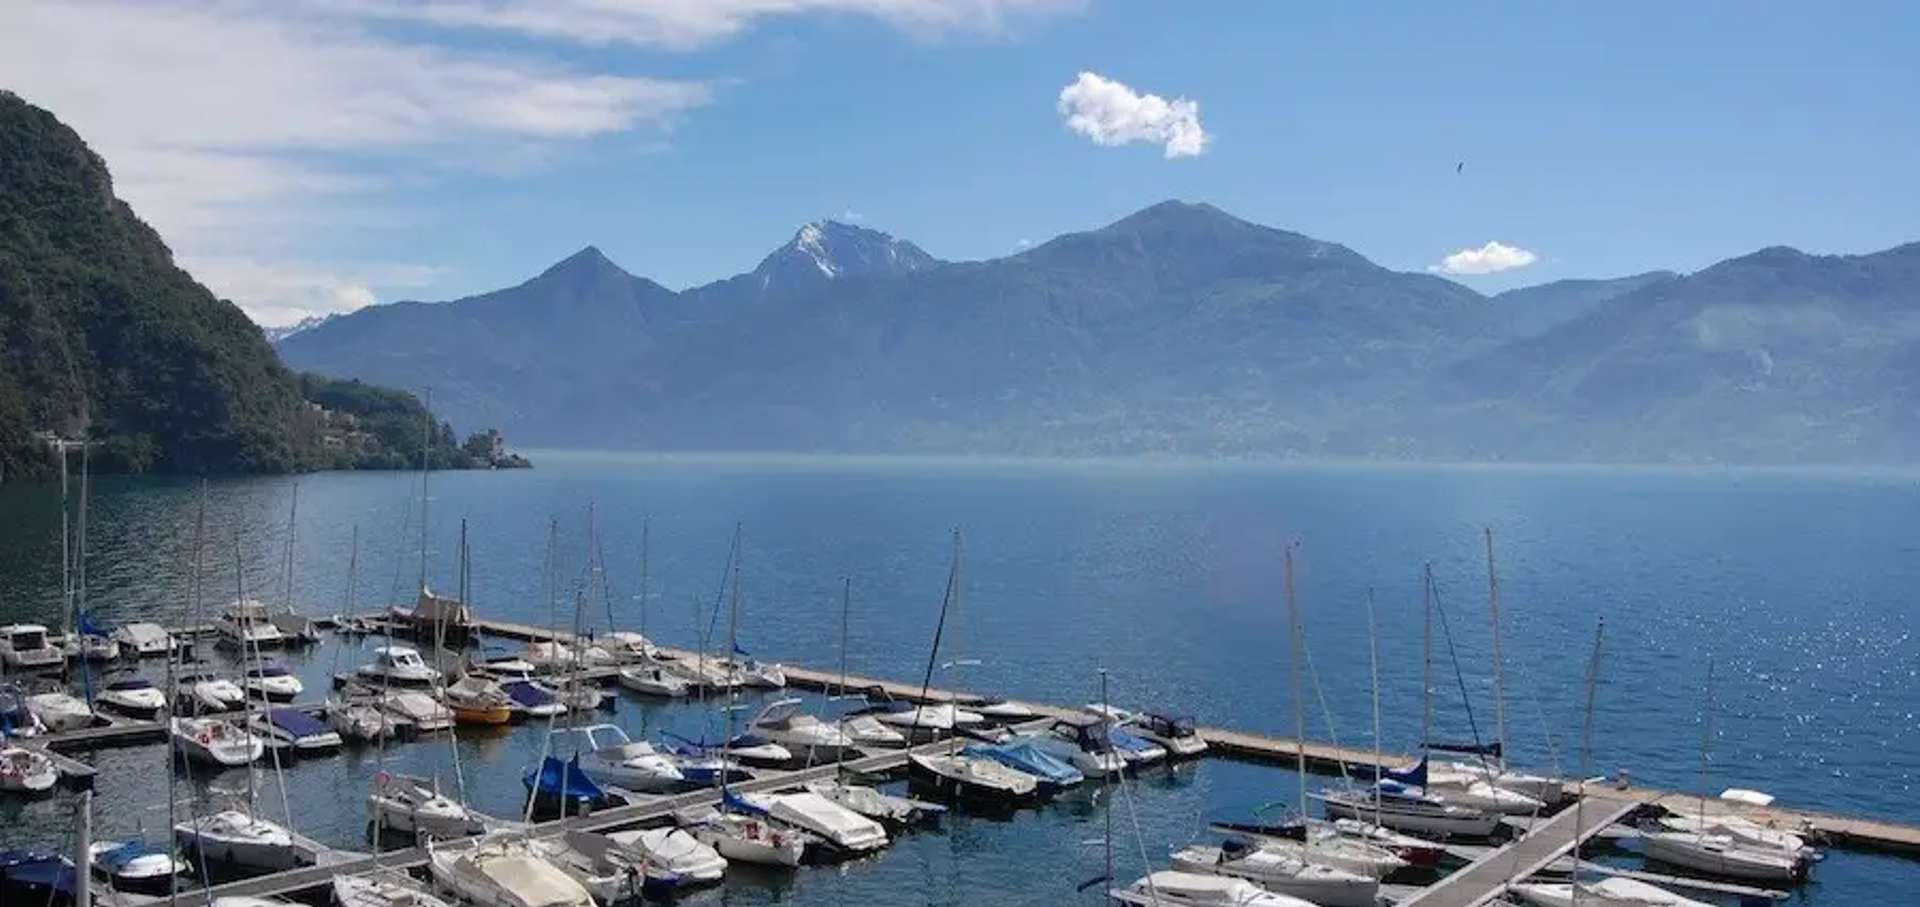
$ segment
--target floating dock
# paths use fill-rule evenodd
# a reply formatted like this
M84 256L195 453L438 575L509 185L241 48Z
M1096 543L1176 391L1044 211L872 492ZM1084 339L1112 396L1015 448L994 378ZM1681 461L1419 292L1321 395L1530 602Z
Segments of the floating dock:
M1496 849L1400 903L1399 907L1478 907L1505 893L1508 883L1529 878L1592 837L1644 807L1644 800L1612 797L1611 792L1589 791L1581 809L1566 809L1534 827L1528 834Z

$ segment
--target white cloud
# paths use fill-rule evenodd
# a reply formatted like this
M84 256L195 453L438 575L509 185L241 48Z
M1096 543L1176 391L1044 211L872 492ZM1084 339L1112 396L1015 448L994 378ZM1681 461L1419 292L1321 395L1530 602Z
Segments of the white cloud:
M1030 248L1033 244L1032 240L1025 238L1018 238L1014 244L1014 249L1019 250Z
M245 0L197 0L164 4L125 1L56 3L10 3L0 33L0 84L60 117L108 161L119 193L188 261L216 263L201 279L263 321L285 311L340 307L367 294L348 290L329 296L313 267L300 262L315 241L388 217L396 184L436 172L448 162L483 169L497 161L538 160L547 146L608 134L667 131L677 116L710 100L711 88L703 83L591 72L521 53L510 55L449 46L418 35L405 41L376 34L349 17ZM243 259L259 269L218 266ZM343 276L337 286L366 288Z
M337 0L315 7L356 16L517 33L542 38L570 40L590 44L627 44L689 50L731 37L759 19L815 13L847 14L875 18L916 35L932 36L954 31L1002 32L1017 18L1076 10L1085 5L1084 0L545 0L541 3L494 0Z
M848 208L840 214L838 219L844 223L853 224L859 224L866 220L864 213Z
M1084 70L1058 94L1057 109L1064 116L1067 127L1101 145L1116 146L1139 142L1162 145L1165 158L1199 155L1212 140L1199 123L1198 102L1180 96L1170 101L1154 94L1140 94L1124 84Z
M181 264L223 298L256 300L247 310L256 323L270 327L290 325L308 317L350 312L379 301L378 290L393 291L425 287L441 274L438 268L415 264L374 262L322 265L280 261L265 261L243 257L206 257L186 256Z
M1459 275L1485 275L1525 267L1537 261L1537 254L1526 249L1507 245L1498 241L1490 241L1480 248L1466 248L1445 257L1439 265L1429 266L1430 271Z

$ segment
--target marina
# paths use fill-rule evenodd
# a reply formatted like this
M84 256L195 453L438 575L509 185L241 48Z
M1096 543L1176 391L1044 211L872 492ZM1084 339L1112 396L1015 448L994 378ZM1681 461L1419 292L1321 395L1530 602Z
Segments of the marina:
M1698 796L1636 787L1587 785L1585 810L1564 809L1546 818L1509 822L1518 831L1512 840L1487 846L1455 845L1447 849L1468 861L1426 885L1398 883L1381 888L1388 902L1423 907L1476 907L1499 898L1512 881L1543 873L1562 877L1574 867L1566 857L1579 842L1633 838L1629 823L1635 815L1662 808L1680 814L1700 806ZM217 884L206 890L211 897L277 897L301 895L325 887L335 876L374 870L419 870L427 864L428 850L418 846L385 852L377 858L363 850L341 849L295 833L302 867ZM1199 724L1195 731L1208 744L1208 757L1259 764L1285 765L1301 759L1315 772L1377 777L1412 760L1404 756L1376 756L1369 750L1251 733ZM1825 846L1920 855L1920 827L1716 799L1714 807L1772 827L1795 829ZM676 794L632 796L629 804L537 823L528 832L536 838L649 826L721 801L720 791L709 787ZM912 755L949 751L954 744L941 740L906 749L868 750L844 762L791 769L755 769L729 788L737 794L788 791L849 774L866 777L898 776ZM151 743L164 737L164 723L111 717L98 726L40 736L31 745L52 755L69 787L91 786L96 769L73 754ZM825 693L849 688L900 702L941 703L970 700L964 692L782 664L788 688ZM1583 863L1582 872L1696 886L1696 890L1768 899L1785 896L1778 891ZM526 624L481 620L474 627L483 639L579 647L587 641ZM1086 714L1085 709L1039 702L1018 702L1036 717L1012 730L1039 732L1060 718ZM574 669L576 679L612 686L619 670L612 665ZM139 905L146 896L102 889L97 898L101 903ZM698 659L697 653L663 648L661 657L674 661ZM323 705L307 703L285 707L323 717ZM438 846L458 850L476 839L443 840ZM424 738L400 746L433 746L432 739ZM243 712L208 716L240 721Z

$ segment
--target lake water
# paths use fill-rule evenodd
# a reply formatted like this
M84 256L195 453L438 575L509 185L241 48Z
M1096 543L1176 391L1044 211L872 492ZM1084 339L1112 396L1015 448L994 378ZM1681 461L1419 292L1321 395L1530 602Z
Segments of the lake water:
M1363 744L1370 733L1366 596L1377 610L1385 747L1410 751L1421 724L1421 564L1431 562L1460 670L1436 643L1435 724L1447 737L1492 736L1494 715L1483 527L1494 530L1504 609L1510 742L1522 763L1576 770L1587 658L1598 619L1607 621L1591 766L1665 787L1700 790L1701 710L1709 658L1715 663L1709 790L1742 785L1815 807L1920 822L1920 644L1911 627L1920 581L1920 485L1912 474L1530 468L1396 468L655 458L546 454L532 472L434 474L429 568L435 586L452 586L460 520L468 523L475 605L488 615L539 623L555 619L542 567L556 520L563 601L582 580L592 506L617 623L690 648L707 628L735 522L744 525L742 646L762 658L832 668L839 656L841 576L853 578L851 670L913 681L925 671L955 527L964 532L963 595L950 620L942 656L982 662L935 682L1065 703L1094 699L1097 668L1110 669L1116 704L1191 712L1207 722L1285 734L1294 728L1280 552L1298 541L1298 590L1316 687L1305 700L1309 735ZM734 884L710 896L732 903L1062 903L1099 865L1100 811L1089 794L1010 821L962 820L857 865ZM301 476L291 601L312 614L346 610L350 538L359 530L357 609L407 598L418 577L417 476L363 473ZM89 597L102 622L185 619L196 481L100 479L91 502ZM1202 833L1201 820L1297 797L1285 771L1214 761L1139 785L1120 849L1128 872ZM293 479L224 479L209 484L209 601L233 597L237 548L248 594L279 602ZM59 623L58 493L44 486L0 486L0 617ZM342 847L360 842L372 753L297 765L285 775L299 829ZM1920 887L1920 864L1840 853L1822 865L1804 903L1905 904ZM162 825L154 779L163 762L155 746L101 752L101 822L110 832ZM503 815L516 810L519 771L539 754L540 734L463 737L461 765L477 806ZM0 840L53 843L67 810L58 799L0 805ZM636 736L666 728L696 732L711 718L693 706L643 706L629 699L612 718ZM349 642L295 657L311 688L365 655ZM388 766L454 778L446 742L398 747ZM637 599L642 520L650 525L651 598ZM604 627L608 603L593 599L589 621ZM263 778L264 802L279 814L278 788Z

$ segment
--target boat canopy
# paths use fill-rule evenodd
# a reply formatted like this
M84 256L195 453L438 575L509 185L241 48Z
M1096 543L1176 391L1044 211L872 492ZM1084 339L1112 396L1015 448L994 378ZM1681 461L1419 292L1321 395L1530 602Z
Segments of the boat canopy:
M606 792L592 781L580 766L577 753L570 761L563 761L553 756L545 757L538 771L528 773L523 780L538 795L564 798L568 800L598 802L606 798Z
M151 855L165 855L165 851L144 841L135 839L101 853L94 858L98 863L105 866L111 871L118 871L139 858Z
M1110 718L1088 715L1076 715L1056 720L1052 731L1069 740L1086 752L1097 753L1114 749L1109 732Z
M74 894L75 874L73 863L63 857L27 851L13 850L0 853L0 879L12 886L60 894L70 901Z
M1140 720L1145 730L1163 737L1186 737L1195 735L1195 720L1188 716L1171 716L1159 713L1147 713Z
M1111 744L1117 749L1128 752L1144 752L1157 749L1158 745L1133 734L1121 728L1116 727L1110 729L1108 734Z
M804 701L796 696L770 702L751 722L752 726L785 724L797 716Z
M268 712L270 721L276 726L297 737L307 737L330 733L329 727L303 710L291 708L275 708Z
M524 707L538 707L552 704L556 699L539 687L528 681L515 681L501 685L502 689L516 703Z
M231 617L251 619L257 619L264 618L268 613L268 608L266 604L254 599L240 599L230 603L226 610L226 614Z
M1497 760L1502 757L1503 749L1501 743L1497 741L1483 744L1473 743L1438 741L1430 741L1427 745L1428 749L1441 752L1458 754L1486 756Z

